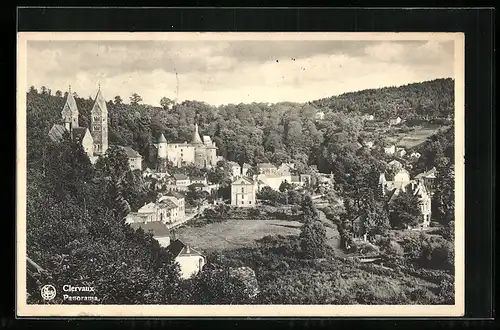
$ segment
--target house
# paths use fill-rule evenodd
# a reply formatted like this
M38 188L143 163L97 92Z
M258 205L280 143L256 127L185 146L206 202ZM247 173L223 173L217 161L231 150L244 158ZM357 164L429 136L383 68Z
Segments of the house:
M257 165L257 169L259 174L271 174L276 175L278 170L273 164L269 163L258 163Z
M406 150L402 147L396 147L396 149L395 153L394 153L397 157L402 158L406 155Z
M392 160L392 161L388 163L388 165L394 168L397 168L398 169L403 167L402 163L397 160Z
M291 175L289 176L282 176L278 174L270 173L272 174L260 174L255 176L253 180L262 182L263 186L267 186L273 189L274 190L279 190L279 188L282 182L286 181L290 183L291 181Z
M395 154L396 150L396 146L394 145L390 145L392 146L384 147L384 151L386 154L391 155Z
M188 186L191 184L190 180L188 176L184 174L175 174L171 177L173 177L173 183L177 186Z
M421 157L421 154L418 152L415 151L413 152L408 156L412 159L417 159Z
M249 164L244 163L241 168L241 174L242 176L246 176L248 175L248 171L252 168L251 167Z
M293 169L294 171L295 165L291 163L283 163L278 167L277 172L277 174L281 176L287 176L287 177L291 176Z
M156 221L156 216L153 212L149 213L130 212L125 218L125 223L129 224L136 223L146 223Z
M231 182L231 205L242 207L251 207L255 206L257 185L256 185L255 181L247 177L241 177Z
M160 196L157 203L160 216L156 219L166 224L170 224L175 223L178 217L178 205L172 200L168 198L161 198Z
M131 223L130 225L133 229L137 230L138 228L142 228L145 233L149 233L153 234L153 238L157 240L160 246L167 248L170 244L170 234L168 229L164 223L159 221L154 222L140 223Z
M315 120L320 121L320 120L324 120L325 115L323 111L318 111L315 115Z
M392 119L389 120L389 125L397 125L401 123L402 121L403 120L399 117Z
M373 121L374 119L374 115L372 114L367 114L362 116L362 120L367 121Z
M169 196L175 198L175 201L174 201L178 206L178 217L177 215L178 220L184 220L185 216L185 196L181 193L173 191L169 192L164 196Z
M202 271L203 267L206 263L206 257L196 250L188 246L181 241L177 239L171 241L167 249L172 255L177 263L179 264L181 276L182 279L188 279Z
M426 171L415 176L415 179L420 182L426 187L432 197L433 193L434 194L435 181L437 173L437 171L435 167L428 171Z
M138 152L133 149L129 147L117 146L124 151L127 156L129 164L129 167L131 171L138 170L142 170L142 157Z
M207 178L205 177L191 177L190 179L190 183L193 184L199 184L206 185L207 183Z
M421 228L426 228L429 226L431 219L431 195L421 180L411 180L409 172L402 167L395 176L393 181L387 181L383 173L380 174L379 180L379 184L381 187L383 195L387 197L387 202L389 206L396 196L402 191L409 191L419 197L421 213L422 217Z
M233 161L229 161L228 164L231 170L233 180L234 179L238 178L237 177L241 176L242 170L239 164Z
M372 141L364 141L364 146L369 149L373 148L374 144L374 142Z

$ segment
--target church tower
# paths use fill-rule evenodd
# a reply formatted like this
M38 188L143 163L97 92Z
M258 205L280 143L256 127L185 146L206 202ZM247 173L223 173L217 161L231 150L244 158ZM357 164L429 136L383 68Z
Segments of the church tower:
M91 113L91 134L93 138L94 142L94 153L97 155L101 155L105 154L108 148L108 111L106 103L99 86L98 90Z
M71 91L71 87L70 85L67 97L66 102L61 112L63 122L65 127L70 133L74 127L79 127L79 113L77 105L75 100Z
M158 158L161 159L167 159L167 145L168 145L167 141L162 133L158 141Z

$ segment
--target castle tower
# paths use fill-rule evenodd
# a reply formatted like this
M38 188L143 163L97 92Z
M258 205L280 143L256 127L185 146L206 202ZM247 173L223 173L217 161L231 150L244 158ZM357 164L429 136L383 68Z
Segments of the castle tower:
M71 87L70 85L67 97L66 102L61 112L63 122L66 129L71 132L74 127L79 127L79 113L77 105L75 100L71 91Z
M158 141L158 158L161 159L167 159L167 141L162 133Z
M91 133L94 140L94 153L97 155L101 155L105 154L108 148L108 111L107 107L106 102L102 94L99 85L99 88L95 100L94 105L91 111Z
M198 125L199 124L195 123L195 129L193 137L191 143L194 147L195 151L195 164L200 167L205 167L206 165L206 160L205 147L199 133L198 129Z

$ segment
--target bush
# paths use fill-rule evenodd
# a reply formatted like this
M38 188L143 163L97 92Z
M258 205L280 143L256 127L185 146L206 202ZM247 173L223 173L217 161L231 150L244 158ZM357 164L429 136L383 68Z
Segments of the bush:
M304 224L302 227L300 235L300 244L302 252L305 257L314 258L320 258L325 256L326 252L326 241L327 239L326 230L323 224L319 220L315 220Z

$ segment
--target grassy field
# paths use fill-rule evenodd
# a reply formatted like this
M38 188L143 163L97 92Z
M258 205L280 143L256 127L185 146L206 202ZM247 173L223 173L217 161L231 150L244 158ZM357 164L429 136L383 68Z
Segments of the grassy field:
M231 220L221 223L212 223L202 227L183 227L176 230L176 236L184 242L194 248L207 252L244 247L256 247L256 240L257 240L269 235L298 235L300 232L301 223L295 221L275 220ZM339 245L339 235L337 230L331 227L327 227L328 244L337 249Z
M437 133L441 129L445 129L446 127L441 126L425 125L427 126L417 127L412 131L408 133L402 133L391 137L387 137L387 139L390 143L394 143L398 146L404 147L408 149L416 146L424 142L429 137Z

